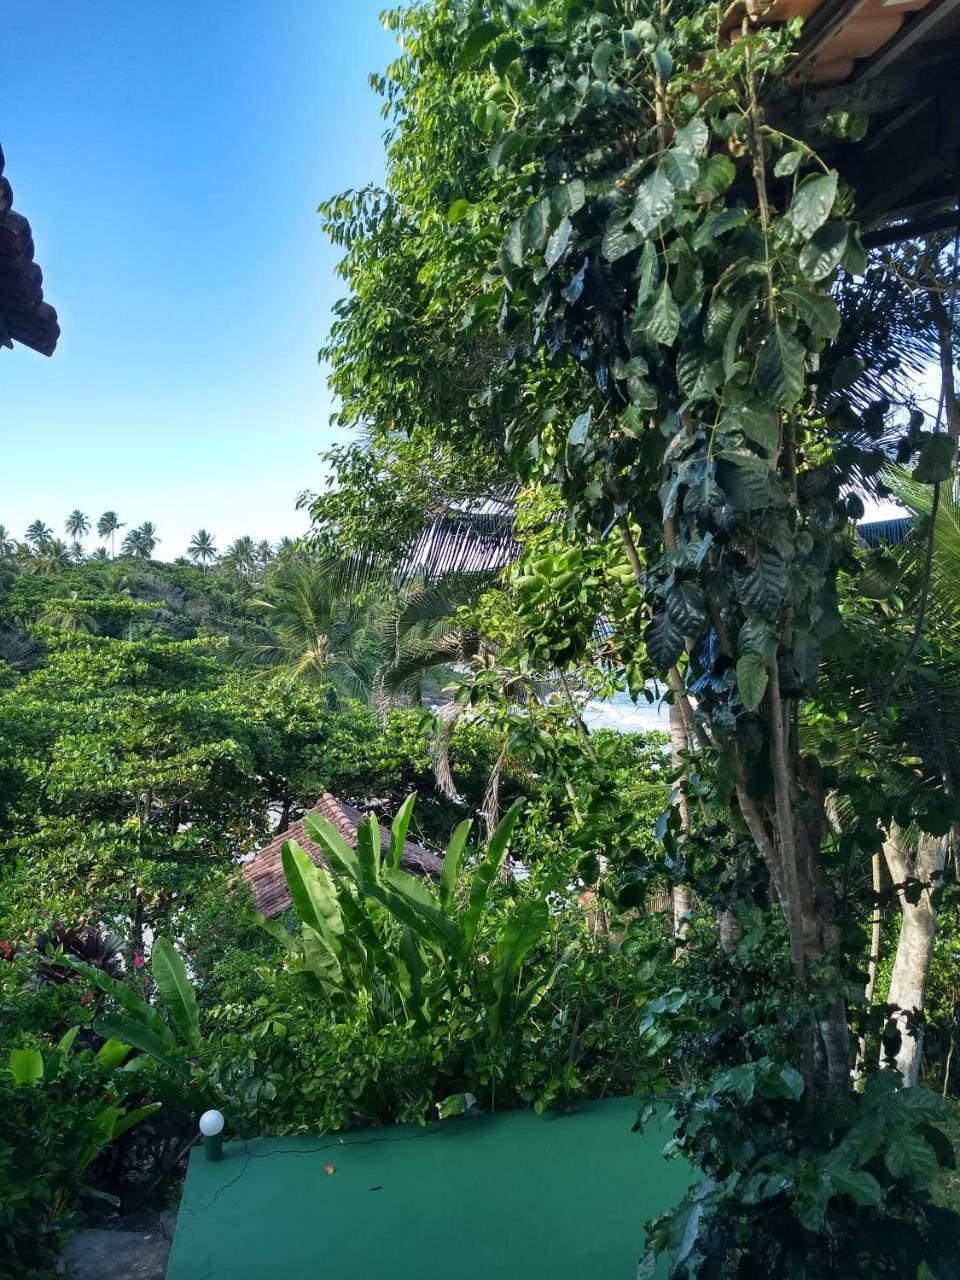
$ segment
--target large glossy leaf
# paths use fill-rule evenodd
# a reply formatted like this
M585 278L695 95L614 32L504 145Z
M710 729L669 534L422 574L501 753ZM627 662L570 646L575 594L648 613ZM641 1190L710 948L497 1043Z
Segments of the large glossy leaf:
M321 935L328 933L338 935L343 933L343 924L338 901L332 880L325 868L317 867L295 841L284 841L281 853L281 864L294 907L301 921Z
M846 248L848 236L848 226L846 222L835 220L826 223L817 230L801 251L799 259L800 268L806 278L814 282L818 282L827 278L840 262Z
M93 985L116 1001L131 1017L144 1026L157 1040L176 1052L180 1049L177 1039L159 1012L140 997L126 984L110 977L103 971L65 955L58 963L62 963L80 973Z
M653 618L646 628L644 639L648 656L658 670L666 671L679 659L684 647L684 632L670 616L666 609L661 609Z
M809 237L825 223L833 207L837 193L837 172L832 170L827 175L813 175L804 179L797 188L789 209L789 217L800 236Z
M840 328L840 312L833 299L816 293L811 290L798 286L781 291L781 300L795 311L815 336L832 339L836 338Z
M772 404L788 408L795 406L803 392L805 349L779 316L762 330L762 343L756 361L756 385L761 394Z
M316 814L309 814L304 819L304 829L308 837L326 852L334 866L346 871L355 881L360 879L359 867L356 853L347 843L337 829L326 819Z
M488 1010L488 1018L493 1036L499 1034L504 1014L521 966L526 955L542 934L549 920L549 909L545 900L531 897L520 904L508 918L491 955L491 985L496 998Z
M547 242L544 257L545 264L550 270L562 259L569 245L572 233L572 223L569 217L565 216L551 234Z
M751 610L767 616L773 615L782 602L786 586L786 564L776 552L762 548L757 551L752 567L743 580L740 593L744 606Z
M151 955L151 971L159 990L174 1021L186 1043L194 1048L200 1040L199 1012L195 992L182 959L167 939L158 936L154 943Z
M360 822L357 832L357 853L363 890L371 883L376 883L380 878L382 851L382 844L379 824L374 814L370 813Z
M503 33L503 29L498 23L491 21L485 21L470 31L462 44L460 56L461 65L465 67L472 65L483 51L487 47Z
M689 151L678 148L673 148L664 153L663 162L664 170L672 185L675 189L684 192L689 190L697 180L699 175L699 167L695 158Z
M487 903L491 887L498 874L508 844L524 803L522 798L514 802L501 820L488 845L486 857L475 870L472 877L468 904L461 920L461 959L465 960L471 950L482 915Z
M400 867L408 830L417 796L417 792L412 792L407 798L397 813L391 825L391 844L387 864L389 868L394 869Z
M675 341L680 328L680 311L665 280L650 313L646 328L648 334L661 344L670 345Z
M38 1049L24 1047L12 1049L8 1056L7 1067L15 1083L19 1085L35 1085L44 1077L44 1065L42 1055Z
M631 220L635 228L644 236L649 236L659 225L663 219L673 208L675 197L674 187L665 173L658 169L639 185L631 215Z
M759 706L766 691L769 676L766 667L766 659L760 654L745 654L739 658L736 664L737 683L741 701L746 710L755 711Z
M770 501L771 489L771 474L769 464L749 450L725 450L718 456L716 477L730 507L737 511L759 510L767 507Z
M899 1179L909 1179L928 1184L936 1175L938 1168L938 1162L934 1151L923 1135L915 1128L903 1123L889 1138L884 1155L886 1167L892 1176Z
M157 1035L139 1020L125 1015L109 1013L95 1020L94 1029L101 1035L114 1038L146 1054L179 1075L188 1075L188 1070L180 1046Z
M473 823L468 819L459 824L450 839L444 857L438 885L438 889L441 906L448 911L454 899L463 851Z

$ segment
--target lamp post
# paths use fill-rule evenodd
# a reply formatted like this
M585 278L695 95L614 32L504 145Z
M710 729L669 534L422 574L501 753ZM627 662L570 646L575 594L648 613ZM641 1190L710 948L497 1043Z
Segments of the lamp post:
M207 1159L211 1161L218 1161L222 1159L222 1133L225 1122L223 1114L219 1110L212 1109L203 1113L199 1122L199 1129L204 1138L203 1147Z

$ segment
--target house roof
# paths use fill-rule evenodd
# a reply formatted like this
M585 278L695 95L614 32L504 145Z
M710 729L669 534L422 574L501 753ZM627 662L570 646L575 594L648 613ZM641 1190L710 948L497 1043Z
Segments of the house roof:
M42 272L34 260L34 246L30 226L26 218L12 209L13 193L9 182L4 175L4 155L0 148L0 346L10 347L17 341L44 355L52 355L60 334L56 311L43 299Z
M745 21L769 27L803 16L803 34L785 74L787 92L768 104L772 118L800 116L793 131L813 145L855 187L858 219L869 230L864 243L885 243L953 225L960 183L960 112L957 108L957 86L960 81L960 0L733 0L724 17L724 32L734 39ZM828 117L843 112L866 115L870 124L865 138L856 144L830 135ZM901 218L909 225L884 234L879 228Z
M258 910L266 917L277 916L289 908L292 901L283 872L281 858L283 844L289 840L295 840L317 866L328 865L321 849L304 834L304 820L300 820L278 835L242 867L242 875L252 890ZM317 814L332 823L351 847L356 847L358 827L365 814L352 806L338 800L329 793L325 793L304 818ZM406 841L400 863L406 870L422 875L439 876L443 860L416 842ZM381 833L382 847L388 850L391 838L389 830L383 829Z

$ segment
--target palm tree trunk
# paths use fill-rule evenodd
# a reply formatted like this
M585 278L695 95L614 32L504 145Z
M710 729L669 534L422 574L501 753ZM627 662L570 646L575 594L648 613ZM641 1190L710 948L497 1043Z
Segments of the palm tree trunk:
M909 857L895 839L886 840L882 849L896 886L902 914L901 928L894 962L888 1001L895 1009L890 1022L901 1038L892 1064L881 1050L881 1066L896 1065L908 1087L918 1084L922 1049L922 1026L911 1025L923 1012L936 931L937 912L933 892L946 864L949 839L922 834L918 842L915 859ZM911 879L920 879L923 887L917 902L908 901L904 886Z
M882 917L880 899L880 853L873 853L871 860L872 888L874 901L871 922L871 939L867 980L865 988L865 1002L868 1009L872 1006L875 993L880 954ZM858 1041L858 1051L854 1074L856 1079L861 1079L866 1058L866 1035L860 1034Z
M690 748L684 718L679 701L676 696L669 706L671 753L674 772L679 774L675 786L673 802L678 811L683 840L688 834L691 826L689 803L686 788L686 767L684 755ZM689 887L683 884L676 884L673 890L674 938L681 943L687 936L693 912L693 900Z

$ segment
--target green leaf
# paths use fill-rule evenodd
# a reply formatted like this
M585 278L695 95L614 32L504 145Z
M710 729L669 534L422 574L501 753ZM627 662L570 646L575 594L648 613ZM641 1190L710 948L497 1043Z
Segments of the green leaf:
M760 654L745 654L739 658L736 664L737 683L741 701L747 711L755 711L759 706L765 694L769 678L766 666L766 659Z
M638 270L636 296L638 310L647 299L655 282L658 260L658 255L653 241L648 239L644 243Z
M759 510L768 506L771 494L770 469L768 463L749 450L725 450L718 458L716 477L729 505L736 511Z
M884 1155L886 1167L894 1178L907 1180L927 1185L937 1176L938 1164L934 1150L918 1130L905 1124L889 1136Z
M803 158L803 153L799 150L791 150L784 153L777 162L773 171L775 176L780 177L790 176L797 170Z
M728 189L736 176L736 168L730 158L724 155L714 154L706 160L697 189L707 197L713 197L721 194Z
M356 853L347 843L341 834L328 820L317 814L309 814L304 819L303 824L306 835L326 853L334 867L346 872L355 882L360 880L359 866Z
M779 638L777 632L767 620L754 616L747 618L740 630L737 639L737 647L741 654L756 654L771 659L777 652Z
M735 313L726 334L723 349L723 364L725 377L729 380L732 375L733 367L736 362L738 346L742 329L755 305L756 300L751 298L748 302L744 303Z
M675 194L672 183L663 171L658 169L643 182L638 189L631 214L631 220L635 228L645 237L651 235L674 206Z
M850 1197L857 1205L876 1207L881 1205L883 1196L881 1186L871 1174L862 1169L855 1169L847 1166L829 1164L828 1169L829 1177L835 1191L840 1194Z
M698 228L693 237L692 244L694 249L703 249L711 244L727 231L745 224L748 218L747 211L742 208L736 207L723 209L710 217Z
M753 565L742 581L740 592L742 602L750 610L768 616L775 614L783 600L786 587L786 564L776 552L762 548L757 551Z
M800 235L808 237L818 230L828 218L836 199L837 191L837 173L832 169L827 175L811 175L802 181L796 191L788 211L789 218Z
M549 922L549 907L544 899L528 898L517 907L508 918L491 955L491 986L498 997L488 1012L492 1034L497 1035L503 1020L504 1006L510 994L524 959L543 932Z
M602 255L609 262L617 261L636 248L643 242L643 238L638 232L629 230L625 216L619 213L614 215L609 219L604 232L602 243Z
M526 148L528 141L527 137L518 131L509 130L491 150L489 160L494 169L501 169L516 155L520 153Z
M609 40L602 40L595 48L591 61L591 66L594 74L598 80L605 83L609 75L609 64L617 47Z
M858 588L861 594L870 599L886 599L896 588L899 577L899 567L893 558L880 552L874 552L869 556L864 564L858 583Z
M474 206L470 202L465 199L458 199L451 204L448 211L447 219L451 224L463 221Z
M770 453L774 452L779 445L780 431L779 419L775 411L758 409L746 405L738 409L730 411L724 418L724 425L736 425L746 437Z
M396 815L391 825L391 843L387 863L389 869L396 869L401 865L407 834L417 796L417 792L412 792L407 798Z
M707 612L702 589L696 582L688 580L677 584L666 594L666 609L672 621L683 630L684 635L696 635L706 618Z
M486 21L477 26L467 35L460 52L460 65L465 68L473 64L485 48L489 46L499 35L503 34L503 28L497 23L490 21Z
M592 406L575 418L568 433L568 445L575 447L581 447L586 441L588 437L592 418Z
M820 227L803 248L799 256L800 269L806 278L814 282L826 279L839 264L847 244L848 232L848 224L843 221L830 221Z
M697 158L701 158L705 155L709 139L709 127L701 117L694 117L687 125L677 130L674 139L674 145L676 149L684 151Z
M669 149L664 155L663 162L664 171L675 189L684 192L690 190L699 177L699 167L696 159L690 152L677 148Z
M95 1055L94 1064L102 1070L111 1071L116 1070L128 1056L130 1051L130 1045L114 1038L108 1038Z
M841 261L844 268L850 275L862 275L866 269L868 261L867 252L862 242L859 231L854 225L849 225L847 241Z
M511 39L499 43L491 58L491 63L497 75L503 76L509 66L521 56L522 48L518 41Z
M524 802L522 798L513 803L498 825L488 844L486 856L476 869L472 877L468 905L461 920L461 956L465 959L472 947L481 916L486 904L490 888L498 873L508 844L520 815Z
M196 1047L200 1039L199 1012L195 993L182 959L167 939L158 936L154 943L151 955L151 972L177 1027L188 1044Z
M7 1068L17 1085L35 1085L44 1077L44 1065L42 1056L39 1050L35 1048L17 1048L11 1050L8 1056Z
M547 243L544 258L546 267L551 270L563 257L569 245L573 227L569 216L565 216L551 234Z
M454 899L462 856L472 825L471 820L467 819L459 824L450 839L444 857L438 885L440 902L444 909L449 909Z
M665 44L661 44L651 53L651 58L658 77L663 83L667 82L672 74L674 65L672 55Z
M645 330L655 341L669 345L675 341L679 332L680 322L680 312L667 284L665 280L651 312Z
M912 477L916 481L926 484L935 484L953 477L956 464L957 447L953 439L945 433L932 435L922 446L919 458Z
M799 286L783 290L780 295L782 301L794 310L815 336L832 339L837 337L840 327L840 314L837 305L831 298L819 295Z
M146 1054L180 1076L188 1075L188 1070L182 1057L176 1055L182 1054L182 1048L174 1042L161 1038L139 1020L125 1015L115 1014L105 1014L94 1021L94 1030L105 1037L114 1038Z
M766 325L762 333L762 343L756 360L756 382L758 389L767 400L780 407L791 408L796 405L804 390L804 372L805 350L780 317Z
M65 955L58 963L63 963L85 977L87 981L112 998L135 1019L144 1026L161 1042L169 1048L179 1052L180 1047L174 1035L159 1012L135 993L127 984L112 978L102 970Z
M361 821L357 830L357 850L362 886L365 892L370 883L375 883L379 880L382 857L382 845L379 824L374 813L369 813Z
M317 867L295 841L284 841L281 852L281 864L294 907L301 921L321 936L343 934L343 922L333 882L325 868Z
M644 640L648 656L658 670L665 671L674 665L682 654L684 647L684 635L682 630L670 616L665 608L655 614L645 631Z

